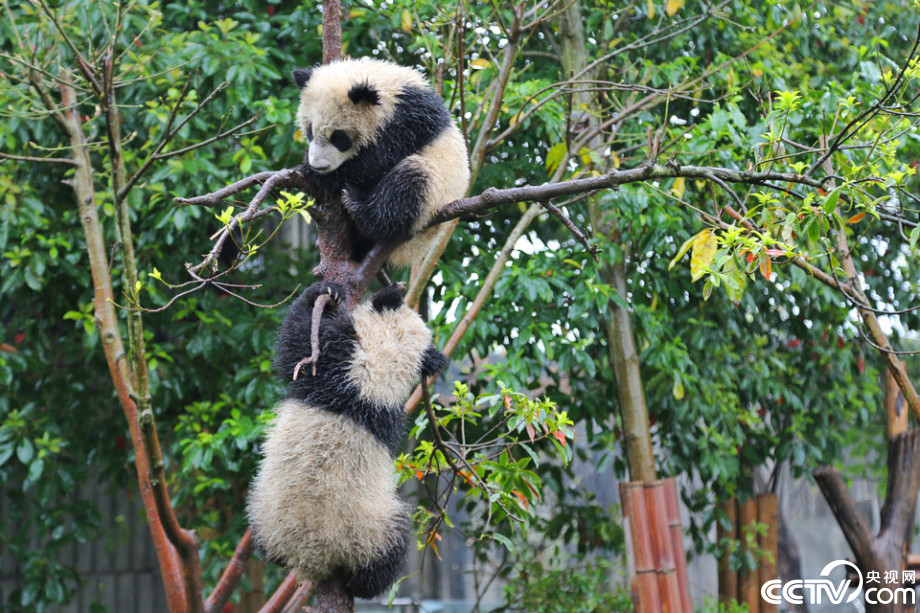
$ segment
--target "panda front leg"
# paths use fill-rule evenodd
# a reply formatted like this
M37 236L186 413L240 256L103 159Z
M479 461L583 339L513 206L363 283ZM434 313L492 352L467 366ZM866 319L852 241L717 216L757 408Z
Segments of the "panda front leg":
M352 186L345 186L342 199L345 207L361 234L371 239L388 244L396 244L406 241L417 231L417 223L423 213L424 205L429 193L428 177L423 167L412 157L408 157L391 169L369 192L363 193Z
M274 363L276 369L284 381L296 380L302 367L308 364L313 364L315 373L316 362L319 357L319 330L322 319L336 314L345 294L344 288L337 283L319 282L312 285L297 298L291 307L282 324L279 334ZM311 347L311 356L304 357L305 347Z

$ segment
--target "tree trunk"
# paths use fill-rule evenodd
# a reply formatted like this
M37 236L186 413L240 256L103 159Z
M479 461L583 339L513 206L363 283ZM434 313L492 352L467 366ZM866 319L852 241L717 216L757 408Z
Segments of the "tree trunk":
M878 572L884 579L886 571L896 571L900 575L906 568L906 553L913 530L913 520L920 483L920 428L893 435L889 440L887 488L885 502L881 515L881 526L878 534L874 536L870 534L868 525L850 496L843 479L838 470L832 467L822 467L814 471L815 478L854 553L857 565L863 575L864 581L870 571ZM866 613L901 613L914 609L895 603L883 604L866 601ZM864 598L866 589L874 585L864 583ZM888 587L884 580L880 587ZM890 587L902 587L898 584Z
M648 413L629 310L610 300L608 307L610 317L605 326L610 360L615 376L618 403L621 415L630 479L634 481L653 481L657 478L649 428ZM562 64L567 77L582 71L587 66L584 33L580 1L576 0L568 4L565 10L560 13L559 22L562 45ZM619 246L616 261L604 263L599 270L603 282L612 286L625 304L627 272L625 261L626 255L615 220L605 224L598 200L593 198L589 205L590 222L595 234ZM591 94L586 91L577 91L573 94L572 109L590 108ZM589 127L598 123L600 118L586 113L582 119L573 112L572 125L579 125L584 120ZM599 135L585 145L590 149L598 149L604 144ZM585 74L584 78L589 80L594 76Z

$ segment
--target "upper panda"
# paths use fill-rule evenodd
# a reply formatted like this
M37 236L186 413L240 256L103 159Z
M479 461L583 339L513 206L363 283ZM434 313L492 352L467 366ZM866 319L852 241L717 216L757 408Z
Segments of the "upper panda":
M341 60L310 69L297 69L291 74L301 90L297 119L301 131L310 144L301 169L310 181L317 195L324 200L340 195L352 221L364 239L389 244L400 244L387 260L391 265L406 266L422 258L434 238L435 229L420 232L443 206L465 196L470 177L469 163L464 138L439 97L420 73L412 69L376 59L365 58L354 60Z
M291 384L287 396L275 409L276 415L262 446L263 459L249 493L247 509L255 544L269 560L296 571L299 579L318 582L337 574L351 595L368 598L381 594L399 577L410 537L409 509L396 495L393 461L404 439L405 419L403 404L420 375L433 376L446 367L447 359L433 346L431 333L419 316L405 305L397 285L391 285L349 312L341 306L342 286L321 281L311 286L294 302L280 329L274 364L280 377ZM311 343L312 311L319 295L331 295L320 322L320 352L315 375L305 368L292 382L294 370Z

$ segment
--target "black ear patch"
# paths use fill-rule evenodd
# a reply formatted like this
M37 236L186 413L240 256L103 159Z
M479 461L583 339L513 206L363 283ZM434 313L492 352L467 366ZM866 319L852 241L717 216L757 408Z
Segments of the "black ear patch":
M384 288L375 294L372 299L372 305L375 311L381 313L387 310L397 310L403 303L403 296L398 284L394 283Z
M364 82L355 84L349 91L348 94L349 99L356 105L362 102L374 105L380 105L380 97L378 91L366 81Z
M313 68L307 69L296 69L292 71L292 76L297 86L302 89L309 81L312 76Z

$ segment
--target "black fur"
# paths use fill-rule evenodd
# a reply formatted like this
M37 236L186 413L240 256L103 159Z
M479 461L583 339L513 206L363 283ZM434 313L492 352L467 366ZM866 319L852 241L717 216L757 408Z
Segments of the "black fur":
M352 186L345 187L342 202L362 236L379 238L387 242L400 242L410 238L415 220L419 217L422 203L426 196L428 181L427 175L414 162L406 160L400 163L388 173L368 192L362 192Z
M406 560L411 526L407 516L400 516L394 519L397 525L391 526L391 532L399 535L400 539L396 544L366 566L354 570L346 581L346 590L354 596L362 598L372 598L381 594L391 586L401 575Z
M401 451L405 433L405 414L401 405L386 406L364 400L348 376L357 342L357 336L351 315L339 306L344 289L336 283L320 282L311 286L292 305L280 329L274 362L275 369L281 379L289 384L288 396L335 413L346 415L369 432L395 456ZM320 356L316 364L316 375L312 375L312 365L306 365L300 370L297 380L292 380L297 363L311 354L311 334L313 306L320 294L330 294L335 298L325 307L320 327ZM398 286L392 285L377 293L372 299L372 305L377 311L399 308L403 302ZM426 352L422 371L436 353L446 366L447 359L432 346Z
M372 306L376 312L382 313L387 310L397 310L403 303L403 299L402 294L397 284L391 284L375 294L372 299Z
M442 100L434 91L409 86L399 94L393 117L373 142L360 149L356 155L331 172L324 174L314 171L305 160L299 169L309 181L316 198L327 201L339 196L347 188L346 205L363 237L389 242L405 240L418 214L422 200L425 196L425 177L410 165L398 166L405 158L418 152L431 142L449 126L451 118ZM398 173L390 180L386 180L391 172Z
M431 378L440 374L449 364L449 359L433 346L431 346L425 352L421 366L421 375L427 378Z
M309 68L307 69L296 69L292 71L292 77L298 87L302 89L309 81L312 76L313 68Z
M363 102L373 105L380 105L380 97L378 91L368 83L356 83L348 92L348 96L352 103L356 105Z

